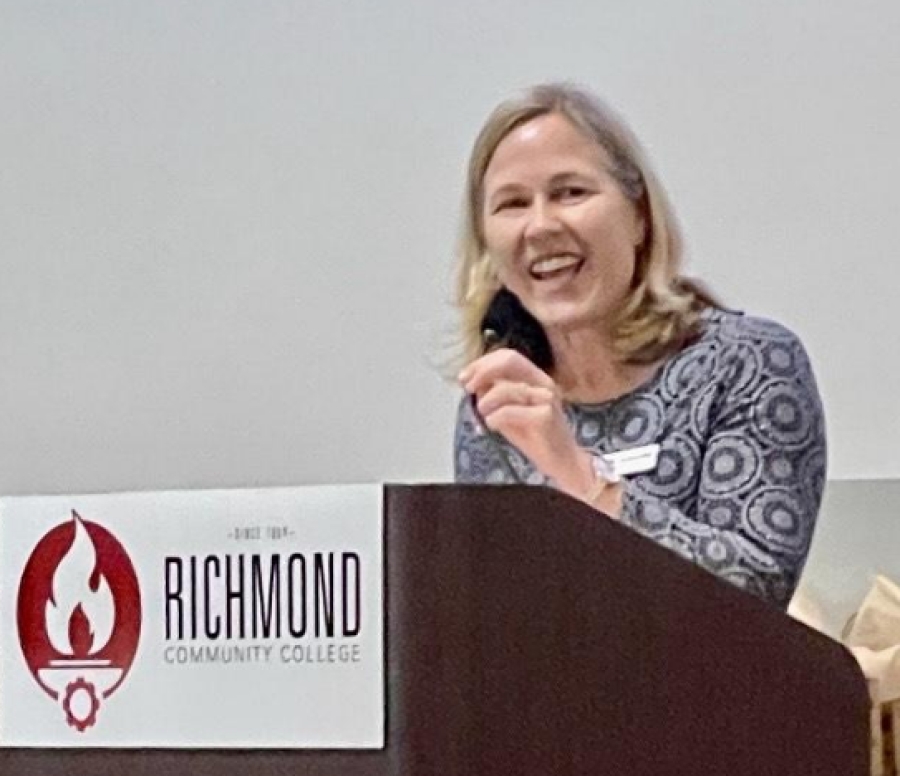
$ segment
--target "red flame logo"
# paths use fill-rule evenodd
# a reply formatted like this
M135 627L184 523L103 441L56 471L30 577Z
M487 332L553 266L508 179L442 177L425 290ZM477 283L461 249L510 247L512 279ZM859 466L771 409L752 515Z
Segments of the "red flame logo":
M46 629L49 640L60 655L82 658L92 656L106 645L114 629L115 621L115 603L108 583L100 568L95 545L77 513L73 511L74 537L71 545L53 573L51 595L45 606Z
M23 570L18 595L17 622L23 656L34 678L48 695L62 702L69 724L81 731L94 724L101 698L108 698L123 682L135 657L141 630L141 597L136 573L127 552L113 534L99 524L83 519L73 509L70 520L48 531L35 546ZM78 710L88 701L89 713L80 715Z

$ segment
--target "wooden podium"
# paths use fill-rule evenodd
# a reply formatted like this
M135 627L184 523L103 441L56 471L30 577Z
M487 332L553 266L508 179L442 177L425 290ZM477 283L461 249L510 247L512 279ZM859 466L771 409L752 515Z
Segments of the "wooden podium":
M869 758L869 700L864 680L852 656L836 643L576 501L548 489L530 487L390 486L385 488L386 748L379 751L46 750L0 749L0 773L4 776L122 776L482 776L714 776L867 776Z

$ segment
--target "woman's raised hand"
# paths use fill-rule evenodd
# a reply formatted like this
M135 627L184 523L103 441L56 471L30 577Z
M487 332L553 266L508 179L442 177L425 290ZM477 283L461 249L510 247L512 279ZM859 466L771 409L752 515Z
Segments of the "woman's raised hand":
M461 371L459 379L465 390L475 398L477 408L488 428L501 435L527 457L538 470L555 481L560 488L578 497L590 490L595 479L590 454L579 446L567 421L558 389L552 377L514 349L501 348L478 358Z

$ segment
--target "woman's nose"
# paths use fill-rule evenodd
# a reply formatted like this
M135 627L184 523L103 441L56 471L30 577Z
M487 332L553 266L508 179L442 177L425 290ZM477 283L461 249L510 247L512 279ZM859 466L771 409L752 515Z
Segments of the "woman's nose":
M526 226L526 237L539 237L545 234L559 231L561 224L553 208L552 204L544 201L537 200L533 203L528 216L528 220Z

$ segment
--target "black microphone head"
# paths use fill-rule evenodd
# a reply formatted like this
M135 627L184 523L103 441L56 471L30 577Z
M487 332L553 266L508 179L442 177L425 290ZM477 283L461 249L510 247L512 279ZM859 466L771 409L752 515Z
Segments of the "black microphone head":
M524 307L516 296L506 288L501 288L493 298L481 322L480 327L486 352L499 346L508 347L518 351L540 368L548 372L552 369L554 362L551 346L542 326Z

